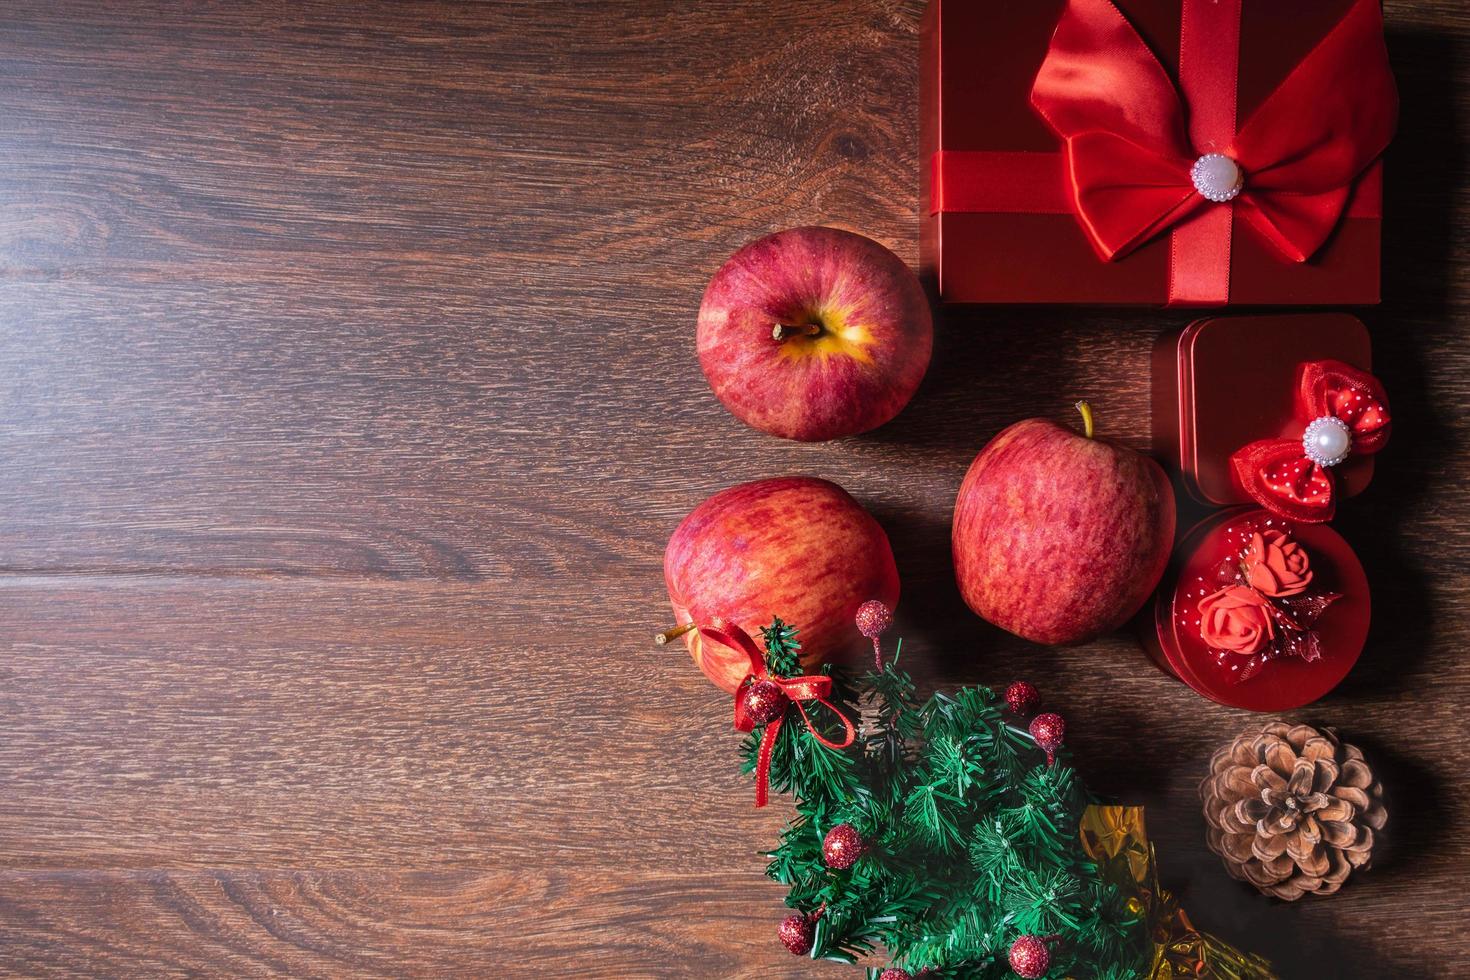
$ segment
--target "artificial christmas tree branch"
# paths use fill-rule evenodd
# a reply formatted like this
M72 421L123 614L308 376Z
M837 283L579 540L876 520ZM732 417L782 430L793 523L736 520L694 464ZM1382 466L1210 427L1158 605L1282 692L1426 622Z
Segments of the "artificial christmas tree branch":
M786 903L795 911L780 925L780 939L792 952L852 964L883 949L892 963L883 978L1081 978L1167 977L1171 969L1210 965L1218 975L1253 980L1272 977L1268 965L1198 933L1157 888L1140 814L1136 834L1106 833L1100 813L1128 808L1097 808L1065 758L1060 715L1035 715L1028 731L1025 715L1007 711L1007 701L1032 712L1038 701L1034 688L1015 684L1004 701L987 688L968 688L918 701L914 684L895 658L854 679L828 666L803 678L796 629L778 619L761 631L764 650L736 695L738 720L758 708L767 722L751 726L742 745L743 768L794 800L797 813L768 857L767 875L788 888ZM815 686L819 677L823 711L801 711L801 723L780 723L796 702L769 709L754 688L763 683ZM708 634L718 642L756 645L736 627L724 622ZM870 608L858 623L875 640L892 619ZM1141 847L1149 857L1147 877L1118 873L1138 865L1118 858ZM850 719L871 718L854 733Z

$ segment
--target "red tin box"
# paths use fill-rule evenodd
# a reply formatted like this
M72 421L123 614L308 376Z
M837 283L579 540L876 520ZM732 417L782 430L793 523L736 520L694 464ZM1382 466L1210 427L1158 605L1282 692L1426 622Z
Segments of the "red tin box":
M956 303L1190 304L1171 294L1171 233L1166 231L1116 261L1103 261L1072 212L1060 139L1031 105L1032 86L1067 0L931 0L923 27L921 90L921 260L943 300ZM1381 162L1373 162L1352 185L1347 204L1328 241L1305 262L1289 261L1243 218L1236 202L1225 204L1228 299L1198 305L1375 304L1379 299ZM1241 0L1234 119L1245 121L1355 5L1353 0ZM1182 5L1194 2L1213 9L1221 0L1115 0L1116 5L1177 84L1180 64ZM1380 114L1396 112L1391 77L1371 91ZM987 177L976 179L971 163L979 160ZM1381 47L1381 21L1375 21L1377 42Z
M1252 502L1231 477L1230 454L1258 439L1301 437L1303 426L1295 411L1298 366L1303 362L1330 359L1372 372L1369 332L1360 320L1348 314L1290 314L1206 318L1194 322L1181 332L1165 334L1156 344L1153 357L1152 404L1153 447L1155 454L1179 472L1187 494L1204 505L1223 506ZM1348 497L1363 491L1373 477L1374 456L1357 453L1335 469L1339 496Z
M1144 648L1156 665L1205 697L1229 706L1264 712L1292 710L1322 698L1345 678L1360 656L1369 628L1371 606L1368 584L1361 565L1348 543L1327 525L1289 523L1258 508L1234 508L1209 517L1185 535L1154 601L1152 615L1140 616L1139 625ZM1291 655L1268 661L1246 680L1237 679L1245 657L1213 651L1201 636L1199 602L1224 584L1218 573L1222 563L1238 557L1253 531L1280 529L1303 548L1310 561L1312 593L1340 593L1310 626L1316 633L1321 656L1312 663Z

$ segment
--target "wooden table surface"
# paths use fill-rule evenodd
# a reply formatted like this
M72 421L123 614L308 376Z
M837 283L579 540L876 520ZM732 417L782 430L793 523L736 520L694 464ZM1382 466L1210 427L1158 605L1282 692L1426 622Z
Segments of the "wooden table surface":
M827 222L871 234L916 264L918 0L495 0L484 3L7 0L0 13L0 971L18 974L458 974L601 977L856 976L789 956L773 939L784 891L762 877L762 858L789 810L753 811L724 695L648 637L667 617L661 549L680 516L714 490L745 479L796 472L835 478L872 509L893 536L905 588L898 622L925 688L1032 678L1066 712L1078 764L1095 789L1146 803L1167 879L1203 925L1277 959L1284 977L1470 976L1464 876L1470 871L1465 704L1469 698L1470 257L1465 146L1470 14L1459 0L1385 4L1404 108L1388 174L1384 305L1364 312L1399 423L1374 484L1338 521L1370 568L1377 614L1368 652L1343 689L1293 718L1334 725L1369 751L1392 792L1391 840L1373 869L1336 897L1284 907L1234 884L1206 851L1194 788L1214 747L1257 719L1208 703L1153 670L1126 635L1063 652L1008 638L966 612L950 575L952 497L970 457L1006 423L1092 398L1106 434L1147 445L1149 345L1184 313L996 308L943 316L931 375L901 418L870 436L824 445L787 444L741 427L708 391L693 353L694 314L710 274L742 242L782 226Z

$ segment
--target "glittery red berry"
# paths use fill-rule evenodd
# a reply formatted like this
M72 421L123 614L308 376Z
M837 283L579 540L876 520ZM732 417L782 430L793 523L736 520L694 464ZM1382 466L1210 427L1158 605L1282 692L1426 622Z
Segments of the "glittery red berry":
M1054 764L1056 753L1063 743L1065 732L1065 721L1060 715L1053 713L1045 713L1036 716L1030 723L1029 730L1037 745L1046 753L1049 766Z
M1040 702L1039 692L1033 685L1025 681L1017 681L1008 686L1004 696L1008 707L1015 714L1024 718L1030 717L1034 713Z
M745 712L756 725L764 725L774 721L783 715L789 703L789 698L778 684L769 680L758 680L753 683L747 691L743 702Z
M814 945L815 931L815 922L811 917L798 913L793 913L782 921L778 929L778 936L783 945L794 955L807 955Z
M1050 967L1050 951L1045 940L1037 936L1023 935L1015 940L1009 952L1009 962L1014 973L1026 980L1039 980L1046 975Z
M823 844L823 858L828 867L839 870L851 868L863 854L868 845L851 825L844 823L835 826L826 834Z
M875 639L891 628L893 621L893 615L890 609L883 603L877 600L870 600L861 605L856 614L856 624L861 634L866 638Z
M913 975L903 969L895 967L891 967L884 970L880 975L878 980L914 980Z

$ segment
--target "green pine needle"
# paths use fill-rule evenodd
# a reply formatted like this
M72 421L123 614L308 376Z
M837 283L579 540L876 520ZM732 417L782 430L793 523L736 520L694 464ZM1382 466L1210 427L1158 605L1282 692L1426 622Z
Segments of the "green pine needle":
M761 630L763 642L766 648L766 658L767 668L771 674L783 678L800 676L802 672L800 657L801 644L796 640L797 629L786 624L776 617L770 626Z

